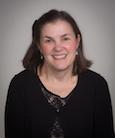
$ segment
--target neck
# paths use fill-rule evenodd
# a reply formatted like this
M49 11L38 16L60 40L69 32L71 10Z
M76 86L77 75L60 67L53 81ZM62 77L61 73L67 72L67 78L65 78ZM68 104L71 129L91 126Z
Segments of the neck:
M58 70L48 67L44 65L43 66L41 69L41 74L40 72L38 73L40 77L42 77L49 81L51 81L55 83L56 82L66 82L70 80L72 80L73 77L72 73L72 69L68 68L70 69L60 70Z

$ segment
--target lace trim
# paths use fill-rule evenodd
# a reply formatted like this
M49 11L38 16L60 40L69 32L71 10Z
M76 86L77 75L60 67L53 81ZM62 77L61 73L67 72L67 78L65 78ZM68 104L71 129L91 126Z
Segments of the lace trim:
M66 100L61 98L61 97L58 96L53 94L53 93L48 92L42 85L41 83L41 88L44 95L48 101L49 104L53 106L56 110L58 113L60 110L60 108L66 104ZM53 138L64 138L64 132L62 127L58 116L57 116L54 121L54 122L50 131L50 137Z

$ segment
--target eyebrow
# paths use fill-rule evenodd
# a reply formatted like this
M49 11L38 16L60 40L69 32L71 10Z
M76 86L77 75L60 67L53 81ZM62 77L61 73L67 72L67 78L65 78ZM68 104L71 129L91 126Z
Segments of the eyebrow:
M62 35L61 36L61 37L70 36L74 35L73 34L67 33ZM45 38L52 39L54 37L45 35L42 37Z

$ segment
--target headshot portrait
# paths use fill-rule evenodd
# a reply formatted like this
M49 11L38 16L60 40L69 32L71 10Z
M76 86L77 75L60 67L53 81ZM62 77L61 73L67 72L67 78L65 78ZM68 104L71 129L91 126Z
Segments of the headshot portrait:
M68 4L65 0L52 2L38 1L23 1L15 2L11 0L11 2L1 2L2 18L3 19L0 26L2 34L1 37L1 43L2 45L0 49L1 61L1 79L0 104L1 113L0 117L1 127L1 138L78 138L86 137L91 138L115 138L114 127L115 122L114 118L115 114L115 93L114 91L115 87L114 83L115 79L114 68L114 52L115 48L114 46L115 42L114 38L115 30L113 24L115 23L114 12L115 12L114 8L115 2L111 1L103 3L103 0L99 2L93 2L90 0L85 0L88 2L78 1L69 1Z

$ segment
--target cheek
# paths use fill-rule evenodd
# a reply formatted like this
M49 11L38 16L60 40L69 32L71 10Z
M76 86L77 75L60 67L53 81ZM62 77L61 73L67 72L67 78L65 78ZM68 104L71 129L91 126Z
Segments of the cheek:
M67 45L65 47L66 49L71 52L76 51L77 47L76 43L71 43L73 44Z
M52 48L48 46L43 45L42 47L41 45L41 52L43 55L47 55L51 52Z

